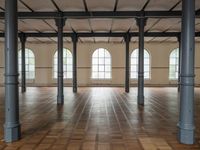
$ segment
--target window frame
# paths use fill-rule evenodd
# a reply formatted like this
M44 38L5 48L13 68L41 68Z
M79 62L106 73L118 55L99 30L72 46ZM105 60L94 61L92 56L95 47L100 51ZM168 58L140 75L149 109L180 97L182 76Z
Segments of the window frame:
M175 48L170 52L169 56L169 60L168 58L169 62L169 70L168 77L169 81L178 81L179 67L179 48ZM171 78L171 74L170 69L171 69L171 65L174 65L173 69L174 67L175 69L175 73L174 71L175 75L175 78ZM175 60L175 64L171 64L171 58L174 58ZM178 55L176 57L172 57L173 54ZM177 76L176 78L176 74L177 72Z
M133 80L138 80L138 62L139 52L139 48L134 48L136 49L132 50L130 57L130 79ZM138 51L137 57L136 60L137 63L135 65L136 67L136 78L132 77L132 73L135 72L135 71L132 71L132 64L133 66L132 60L132 56L134 52L135 52ZM147 78L144 77L144 80L149 81L147 80L151 80L151 56L150 52L146 49L144 47L144 53L147 52L148 56L149 64L148 63L149 68L148 66L149 69L148 74L149 72L149 77ZM146 64L145 63L145 61L144 61L144 69ZM144 58L144 59L145 60L145 56L144 54ZM144 73L145 75L145 70Z
M63 48L63 78L65 80L72 80L73 78L73 54L70 49L66 48ZM52 67L53 65L52 73L53 71L52 76L52 77L54 80L58 78L57 74L57 70L58 56L58 51L57 49L54 53L53 58L53 64ZM67 69L66 70L65 72L64 70L65 67L68 68L69 65L71 65L71 71L67 71L69 70ZM67 62L68 59L67 58L71 58L71 64L69 64ZM70 72L71 73L71 77L68 77L67 74L68 73ZM66 49L66 56L68 57L64 57L64 52ZM55 56L57 52L56 64L55 61ZM71 57L67 56L68 52L70 53ZM66 60L66 65L64 62L65 62L65 58ZM65 78L65 74L66 72L66 76Z
M93 52L91 58L91 77L89 77L93 80L104 81L102 80L107 81L112 80L112 58L111 54L108 49L101 47L100 48L96 48ZM99 59L100 58L102 59L103 58L104 62L104 64L102 64L104 67L104 71L100 71L103 72L104 72L104 78L98 78L100 77L96 78L93 78L93 58L94 58L93 56L95 53L96 52L99 50L102 49L104 50L104 57L99 57L100 56L96 57L95 57L98 61ZM110 63L109 67L110 65L110 71L106 71L108 72L110 73L110 78L105 78L105 73L107 72L105 71L106 65L105 60L107 59L109 58ZM98 71L96 71L98 75L99 73L99 60L97 64ZM108 52L109 56L110 57L105 57L105 52Z
M33 81L31 80L35 80L36 76L36 63L35 65L36 59L35 54L33 50L29 48L25 48L25 60L26 74L26 80ZM22 65L22 57L21 52L22 54L22 49L19 49L18 52L18 71L19 75L18 77L21 82ZM30 67L29 68L30 64L27 64L26 62L28 61L29 63L30 58L33 59L33 64L31 64L32 67L33 65L33 71L28 70L30 69L27 70L27 65L29 69ZM29 57L26 57L27 53L26 55L27 52L28 50L28 54L29 56L29 51L33 56L34 57L27 56ZM30 77L29 73L32 72L33 72L33 78L28 78Z

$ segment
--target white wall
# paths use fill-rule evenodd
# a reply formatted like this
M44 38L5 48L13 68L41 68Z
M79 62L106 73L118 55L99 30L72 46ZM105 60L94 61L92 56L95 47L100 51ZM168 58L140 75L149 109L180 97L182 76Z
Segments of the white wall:
M115 43L78 43L77 50L77 76L79 86L102 85L123 86L125 78L125 44ZM145 81L146 84L154 86L162 85L166 86L168 85L172 85L177 82L168 80L169 68L169 58L170 52L174 49L178 47L178 43L167 42L163 43L155 42L145 43L145 49L147 49L151 56L151 79ZM26 47L31 49L34 52L36 60L36 77L34 81L29 81L29 85L36 86L52 86L56 84L56 81L53 77L53 56L57 47L56 43L45 43L40 44L34 43L27 43ZM111 53L112 59L112 79L108 80L91 80L91 58L92 54L96 49L101 47L105 48ZM196 57L195 66L196 80L195 78L196 85L200 85L200 59L198 59L200 56L199 48L200 50L200 45L198 42L196 45ZM0 84L2 85L4 82L3 75L4 77L4 43L0 43ZM133 50L137 48L138 44L136 43L130 43L130 55ZM72 50L72 43L64 43L64 47ZM71 80L65 80L66 85L71 84ZM135 80L131 80L132 85L138 82Z

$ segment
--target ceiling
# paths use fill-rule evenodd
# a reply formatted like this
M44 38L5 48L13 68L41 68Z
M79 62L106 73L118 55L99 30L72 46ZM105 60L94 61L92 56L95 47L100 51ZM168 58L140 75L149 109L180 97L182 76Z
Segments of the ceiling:
M138 11L142 10L149 11L155 10L156 11L168 11L181 10L182 0L137 0L139 1L133 0L39 0L18 0L18 11L22 12L53 11L51 12L62 11ZM64 28L64 32L126 32L128 31L133 32L137 32L138 30L135 19L132 18L128 19L108 19L68 19ZM18 26L19 32L56 32L57 28L53 19L23 19L19 19ZM145 27L145 31L152 32L180 32L181 28L181 19L174 18L166 19L161 19L149 18ZM117 37L108 37L104 38L94 37L89 38L79 38L79 42L123 42L123 38ZM175 38L154 38L146 37L144 40L148 42L157 41L161 42L170 41L174 42L178 40ZM56 42L57 38L28 38L28 42ZM2 13L5 9L5 0L0 0L0 10ZM200 33L200 19L196 19L196 31ZM0 32L4 32L4 20L0 20ZM196 0L196 5L195 3L196 10L200 10L200 1ZM71 38L64 38L64 41L71 42ZM132 41L136 41L137 39L133 37ZM197 41L200 40L200 38L196 38ZM1 41L4 39L0 39Z

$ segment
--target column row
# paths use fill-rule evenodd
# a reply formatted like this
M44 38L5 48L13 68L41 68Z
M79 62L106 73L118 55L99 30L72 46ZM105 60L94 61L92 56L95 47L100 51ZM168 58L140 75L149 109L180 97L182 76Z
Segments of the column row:
M182 0L182 19L181 52L181 60L180 79L180 114L178 126L179 128L179 142L187 144L193 144L195 140L194 129L194 50L195 16L195 0ZM17 36L18 31L17 14L17 0L6 0L5 7L5 113L4 136L6 142L10 142L14 141L19 140L21 136L19 116L19 100L18 77L18 64L17 49L18 45ZM139 28L139 58L138 62L139 66L138 71L138 105L144 105L144 27L146 23L146 18L142 16L137 19L137 24ZM56 25L58 29L58 87L57 104L64 104L63 81L63 28L65 24L65 20L63 18L61 13L59 18L56 19ZM74 48L73 53L73 77L73 91L77 93L77 85L76 58L77 52L76 48L77 38L76 33L72 38ZM126 43L126 68L125 91L129 93L129 45L130 37L127 33L127 37L125 37ZM25 83L25 57L24 53L26 37L24 36L21 37L22 47L22 58L23 56L22 64L24 65L22 68L22 92L26 92Z

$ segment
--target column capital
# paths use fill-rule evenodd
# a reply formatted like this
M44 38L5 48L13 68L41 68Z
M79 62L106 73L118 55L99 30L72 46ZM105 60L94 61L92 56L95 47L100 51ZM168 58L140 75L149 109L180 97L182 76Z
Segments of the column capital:
M131 36L129 32L127 32L124 37L124 39L126 42L130 42L131 38Z
M59 18L56 18L55 21L57 27L64 27L65 25L66 18L63 18L63 13L61 11L59 14Z
M138 18L136 18L136 23L138 27L141 25L146 26L146 23L148 18L147 18L143 16L142 16Z
M26 37L25 33L22 32L19 37L21 42L24 43L26 42L27 36Z
M177 35L177 40L180 44L181 41L181 33Z
M78 40L77 32L76 34L75 31L71 37L72 38L72 42L75 42L75 44Z

